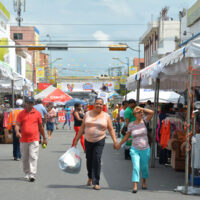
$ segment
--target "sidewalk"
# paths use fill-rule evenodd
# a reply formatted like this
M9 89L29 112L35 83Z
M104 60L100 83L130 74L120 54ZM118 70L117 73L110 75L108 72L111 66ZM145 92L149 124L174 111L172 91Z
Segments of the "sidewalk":
M87 174L84 154L80 144L78 145L81 151L82 163L82 168L80 174L68 174L61 171L58 166L58 159L71 145L72 140L74 136L74 130L63 130L61 129L54 132L53 138L49 143L46 149L40 148L40 151L37 176L35 182L31 183L23 180L22 165L20 161L13 161L12 156L12 145L0 144L0 196L2 200L11 200L18 199L23 200L27 199L50 200L73 200L77 199L98 200L102 199L117 200L142 199L162 200L177 199L175 200L194 199L199 199L199 197L182 195L173 191L178 185L184 185L184 172L176 172L172 169L156 164L156 168L150 169L150 177L147 183L148 187L148 191L142 191L140 186L137 194L131 194L132 185L131 181L132 165L130 160L124 160L123 148L118 151L114 150L111 138L107 137L102 159L102 170L100 184L103 190L99 191L95 191L87 186L86 187L87 178Z

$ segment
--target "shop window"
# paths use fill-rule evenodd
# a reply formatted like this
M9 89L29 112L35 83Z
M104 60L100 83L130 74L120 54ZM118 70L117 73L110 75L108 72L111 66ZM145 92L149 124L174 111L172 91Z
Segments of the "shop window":
M23 34L21 33L14 33L13 38L14 36L14 40L23 40Z

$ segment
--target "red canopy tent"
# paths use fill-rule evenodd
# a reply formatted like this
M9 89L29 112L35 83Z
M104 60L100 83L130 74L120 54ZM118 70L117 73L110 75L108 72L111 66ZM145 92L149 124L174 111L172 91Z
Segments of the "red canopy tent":
M72 99L72 97L68 95L61 90L57 88L45 98L43 100L44 103L51 102L65 102L71 99Z
M35 96L35 99L40 99L38 98L42 99L44 104L46 104L50 102L55 102L64 103L71 99L72 99L72 97L68 95L58 88L52 87L54 86L50 86L44 90L40 93Z

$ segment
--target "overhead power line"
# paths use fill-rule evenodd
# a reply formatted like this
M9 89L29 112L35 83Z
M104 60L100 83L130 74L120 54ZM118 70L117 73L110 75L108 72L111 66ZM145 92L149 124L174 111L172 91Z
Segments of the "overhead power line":
M72 23L55 24L43 23L36 23L32 22L34 23L23 23L23 25L33 25L31 26L38 25L53 26L137 26L148 25L146 24L139 23L127 24L114 24L112 23L106 24L107 23L103 24L105 23L100 24L96 23L92 24L86 24L82 23L78 24ZM14 23L10 23L11 25L15 25Z

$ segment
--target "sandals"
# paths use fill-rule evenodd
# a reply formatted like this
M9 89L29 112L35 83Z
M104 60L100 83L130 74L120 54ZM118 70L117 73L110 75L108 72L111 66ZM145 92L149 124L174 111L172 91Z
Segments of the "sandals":
M88 179L87 186L92 186L92 179Z
M95 190L100 190L101 189L99 185L94 185L93 188Z

